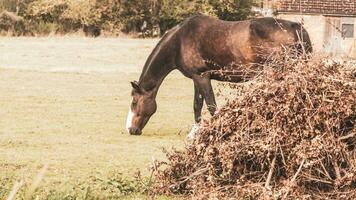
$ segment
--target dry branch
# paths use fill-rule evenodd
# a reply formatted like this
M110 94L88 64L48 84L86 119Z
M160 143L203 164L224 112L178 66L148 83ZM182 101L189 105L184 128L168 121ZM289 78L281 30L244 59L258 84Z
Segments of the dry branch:
M355 135L356 95L356 78L353 74L355 70L345 69L341 64L328 64L322 60L303 60L292 52L285 52L281 54L269 57L270 61L263 65L264 70L257 75L252 84L244 84L232 85L237 90L235 98L227 102L214 117L203 122L194 142L187 145L185 150L167 153L169 163L160 163L165 166L154 169L156 180L151 190L152 194L175 194L192 195L199 199L223 199L237 196L243 199L302 199L306 198L339 199L356 199L356 140L352 139ZM228 75L233 73L222 71Z
M269 188L269 186L273 173L275 166L277 155L275 155L271 163L271 166L265 183L265 188Z

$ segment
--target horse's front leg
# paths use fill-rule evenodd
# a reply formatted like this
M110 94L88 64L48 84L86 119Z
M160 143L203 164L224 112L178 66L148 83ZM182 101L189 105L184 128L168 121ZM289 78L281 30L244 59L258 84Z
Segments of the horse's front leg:
M194 113L195 123L192 128L189 134L188 133L188 138L192 140L194 139L195 135L199 128L199 125L201 121L202 110L204 99L204 98L200 91L199 87L195 81L194 82L194 101L193 105L194 109Z
M194 139L196 133L199 128L199 124L201 120L201 112L203 104L203 102L204 98L207 105L209 111L212 116L214 115L217 109L215 97L211 83L210 77L206 76L199 76L201 75L194 77L195 94L194 97L194 104L195 122L196 122L188 136L189 139Z
M203 96L200 91L198 86L195 81L194 84L194 106L193 104L194 109L194 113L195 123L198 124L199 124L201 120L201 116L204 99Z

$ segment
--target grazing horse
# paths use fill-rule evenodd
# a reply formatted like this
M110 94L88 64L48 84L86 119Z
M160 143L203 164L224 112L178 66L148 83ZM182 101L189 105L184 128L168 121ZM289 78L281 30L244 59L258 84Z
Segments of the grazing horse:
M252 78L250 77L244 77L244 73L227 78L218 74L209 73L209 71L223 69L219 66L226 66L236 63L241 64L262 63L266 61L266 56L270 55L277 48L290 45L297 45L309 54L312 50L311 43L307 32L299 23L273 18L261 18L250 20L235 22L222 21L213 17L201 15L197 15L186 20L169 31L163 36L148 58L144 66L138 82L131 82L132 88L132 101L129 110L126 127L130 134L135 135L141 135L143 129L152 115L156 112L157 105L155 100L159 87L166 76L172 71L177 69L185 76L192 79L194 83L194 113L196 126L201 122L201 113L204 99L211 116L216 112L216 102L211 83L211 79L220 81L241 82ZM303 38L302 43L300 38Z

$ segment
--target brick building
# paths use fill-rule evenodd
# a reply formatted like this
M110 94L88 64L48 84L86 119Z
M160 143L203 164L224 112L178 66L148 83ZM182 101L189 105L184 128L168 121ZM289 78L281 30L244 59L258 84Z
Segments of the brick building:
M356 0L264 0L259 1L262 12L265 15L274 15L278 18L286 19L299 22L303 22L305 27L310 35L315 51L326 53L333 55L347 56L356 58Z

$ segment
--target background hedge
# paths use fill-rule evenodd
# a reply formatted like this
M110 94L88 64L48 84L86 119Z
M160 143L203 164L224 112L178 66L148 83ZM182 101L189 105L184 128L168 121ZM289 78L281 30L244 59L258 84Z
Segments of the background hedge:
M97 36L101 34L116 35L123 33L135 33L142 36L158 36L188 17L198 13L206 14L218 17L225 20L240 20L245 19L252 15L251 11L251 7L257 1L245 0L141 0L0 0L0 31L17 35L44 35L52 33L61 34L82 31L91 36ZM15 26L15 21L4 12L8 13L10 12L21 18L21 26Z

